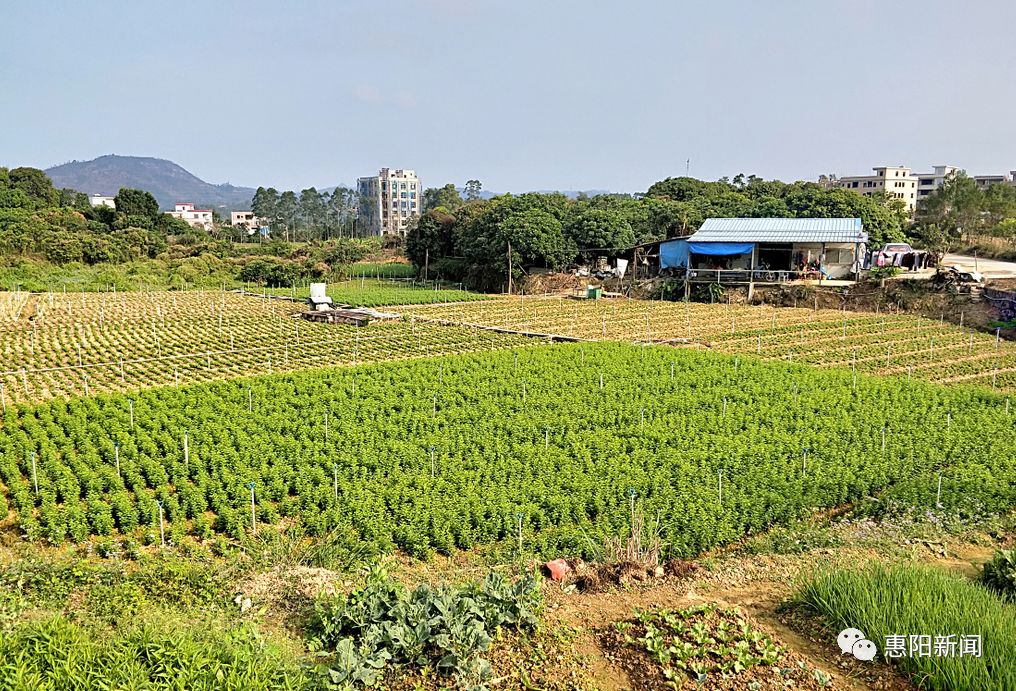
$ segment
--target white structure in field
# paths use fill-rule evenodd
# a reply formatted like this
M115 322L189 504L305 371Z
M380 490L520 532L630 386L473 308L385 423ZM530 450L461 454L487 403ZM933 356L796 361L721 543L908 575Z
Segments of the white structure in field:
M115 209L116 208L114 196L96 194L92 194L89 198L90 206L95 207L104 206Z
M181 219L193 227L209 231L213 228L212 210L207 209L195 209L193 203L187 202L179 202L175 204L173 211L167 213L171 216Z
M260 228L268 225L268 223L258 217L251 211L232 211L230 215L230 224L235 228L244 227L248 232L248 234L253 234Z
M382 168L376 176L358 178L358 192L360 196L359 212L361 227L366 235L406 235L409 220L420 215L423 189L421 182L413 170Z

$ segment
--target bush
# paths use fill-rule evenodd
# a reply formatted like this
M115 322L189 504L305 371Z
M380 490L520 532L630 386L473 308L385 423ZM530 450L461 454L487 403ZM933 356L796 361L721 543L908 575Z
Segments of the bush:
M1016 550L1003 550L996 551L991 561L986 563L979 578L980 582L1004 596L1010 599L1016 598Z

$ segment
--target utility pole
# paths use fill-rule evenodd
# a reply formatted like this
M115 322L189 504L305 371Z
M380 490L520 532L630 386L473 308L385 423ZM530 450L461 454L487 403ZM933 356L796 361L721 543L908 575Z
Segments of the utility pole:
M429 256L429 247L425 251L425 257L424 278L424 282L426 282L428 278Z
M508 287L507 291L510 296L513 292L512 279L512 260L511 245L509 240L507 246L508 275Z

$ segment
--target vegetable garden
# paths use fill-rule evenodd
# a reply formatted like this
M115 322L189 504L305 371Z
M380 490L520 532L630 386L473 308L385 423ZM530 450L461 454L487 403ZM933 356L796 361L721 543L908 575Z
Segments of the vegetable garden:
M618 300L589 301L527 296L506 298L480 303L401 308L405 312L458 324L491 326L519 331L561 335L593 340L616 340L653 343L677 342L701 345L729 353L751 353L765 358L802 362L820 366L845 367L864 372L916 378L945 383L965 382L1016 392L1016 346L996 336L920 316L796 308Z
M311 533L385 550L396 547L415 555L495 544L508 553L577 553L605 536L624 532L634 511L660 517L663 538L674 555L689 556L815 509L853 502L861 512L938 508L967 515L1000 511L1016 501L1011 465L1016 429L1006 396L979 388L853 375L848 371L667 348L602 343L548 346L225 381L7 408L0 446L0 493L25 537L57 543L121 533L151 544L178 543L187 536L239 538L283 518L299 521Z

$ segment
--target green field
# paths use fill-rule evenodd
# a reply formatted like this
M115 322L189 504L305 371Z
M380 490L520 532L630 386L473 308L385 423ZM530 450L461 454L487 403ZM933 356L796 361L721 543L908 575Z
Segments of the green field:
M1015 491L1009 468L1016 429L1001 397L978 389L859 377L855 383L850 373L655 347L589 343L457 356L411 363L371 365L71 400L9 410L0 444L0 479L20 530L30 538L57 543L125 533L150 543L160 541L159 503L168 539L177 544L187 535L209 538L219 533L239 539L251 528L251 488L261 524L297 518L311 534L338 533L352 546L363 543L382 552L396 547L415 556L513 541L521 516L525 552L547 555L582 552L588 539L623 532L629 521L630 490L646 515L659 516L668 552L687 557L818 508L853 502L860 510L880 513L941 506L969 516L1012 506Z

